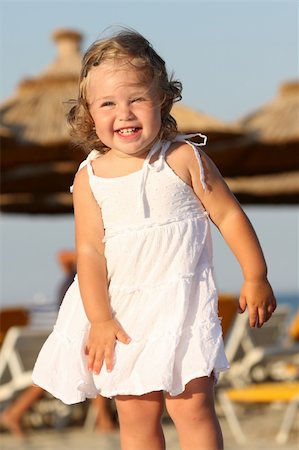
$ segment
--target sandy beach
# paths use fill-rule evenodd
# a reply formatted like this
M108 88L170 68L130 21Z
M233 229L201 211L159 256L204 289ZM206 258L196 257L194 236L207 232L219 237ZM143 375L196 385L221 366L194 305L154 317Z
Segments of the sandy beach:
M48 430L30 431L25 439L19 439L12 436L6 432L2 432L0 436L1 440L0 446L1 450L63 450L67 449L76 450L120 450L118 431L105 434L85 430L78 427L69 427L60 431ZM262 410L256 410L250 414L248 412L240 417L241 423L244 431L248 439L246 443L242 445L236 443L224 417L220 417L225 443L225 450L273 450L277 449L284 450L298 450L299 446L299 421L296 421L286 444L277 444L275 441L275 436L280 425L283 413L281 408L276 409L269 407ZM166 446L167 450L180 450L175 428L167 419L163 424L166 440Z

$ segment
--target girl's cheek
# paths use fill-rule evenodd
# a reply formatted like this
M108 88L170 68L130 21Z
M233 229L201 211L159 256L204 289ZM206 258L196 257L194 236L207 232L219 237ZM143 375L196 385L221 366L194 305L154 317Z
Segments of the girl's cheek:
M103 111L97 111L94 115L94 119L96 120L103 121L107 121L111 119L113 117L112 110L107 110Z
M95 124L99 123L103 123L106 119L107 121L107 117L106 117L101 114L94 113L92 116L93 120Z

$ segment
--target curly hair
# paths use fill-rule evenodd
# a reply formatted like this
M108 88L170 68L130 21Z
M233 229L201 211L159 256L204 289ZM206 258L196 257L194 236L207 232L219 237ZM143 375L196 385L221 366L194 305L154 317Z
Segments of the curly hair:
M109 150L99 139L96 133L93 120L90 113L86 97L87 75L92 68L99 65L105 61L125 60L134 68L139 72L142 82L150 83L155 82L161 95L161 126L157 138L162 140L174 137L177 133L177 125L175 119L171 116L170 112L174 102L181 100L182 85L180 81L172 79L172 76L168 76L164 60L156 53L149 41L136 31L128 29L122 29L121 31L108 38L95 41L88 49L83 58L81 71L79 81L79 93L74 105L70 110L67 116L68 122L71 128L71 135L74 141L88 153L93 149L97 149L100 153L104 153Z

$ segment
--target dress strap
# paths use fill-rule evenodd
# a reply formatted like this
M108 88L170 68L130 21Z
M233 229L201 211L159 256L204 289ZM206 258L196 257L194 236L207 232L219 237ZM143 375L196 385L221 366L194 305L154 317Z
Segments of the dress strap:
M157 153L161 146L161 141L157 141L149 152L145 159L142 167L140 184L139 187L139 207L142 211L144 216L146 215L146 209L145 202L146 204L145 193L145 187L148 174L148 171L153 168L150 162L151 159L154 154ZM161 154L160 152L159 159L161 162Z
M197 147L205 146L207 143L207 136L201 133L193 133L195 134L177 135L173 140L173 142L184 142L191 146L192 147L199 166L200 174L200 179L203 189L206 190L206 184L205 179L204 170L201 157ZM199 143L191 141L189 139L196 136L200 136L203 140L203 141Z
M91 161L95 160L99 155L99 151L98 151L94 149L88 155L86 159L81 162L77 171L77 172L83 168L83 167L87 166L87 170L89 179L94 175L91 163ZM70 191L72 194L73 190L73 185L71 185L70 187Z
M157 141L149 152L147 156L144 161L141 174L141 178L139 188L139 207L145 217L146 215L146 183L149 171L151 170L159 172L158 171L162 170L164 164L165 158L166 153L170 146L174 142L185 142L193 148L195 155L199 165L200 173L200 180L204 190L206 189L205 179L203 166L200 154L199 153L197 147L201 146L205 146L207 142L207 136L200 133L193 133L195 134L177 135L174 139L167 141ZM200 136L204 141L200 143L196 143L188 140L191 138L196 136ZM159 156L156 162L153 164L150 162L153 155L157 153L159 150Z

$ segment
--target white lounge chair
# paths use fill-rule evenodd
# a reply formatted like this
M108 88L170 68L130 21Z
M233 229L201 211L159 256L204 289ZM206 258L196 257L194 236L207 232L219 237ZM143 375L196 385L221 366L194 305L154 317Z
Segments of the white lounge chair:
M245 443L247 439L242 429L240 421L240 414L236 412L237 405L262 404L285 403L287 406L281 422L281 426L276 436L276 441L281 444L287 441L291 427L294 422L299 400L299 389L298 372L294 374L294 378L288 379L287 373L281 374L280 381L264 382L268 378L275 379L274 369L277 361L285 361L285 366L291 366L290 362L294 362L294 367L299 367L297 362L298 356L298 345L290 340L288 331L291 318L291 308L287 305L281 305L277 309L270 320L260 329L253 329L249 325L247 312L238 316L235 321L225 345L226 352L232 368L223 374L216 391L217 395L217 400L226 418L234 437L239 444Z
M51 330L47 329L37 329L26 326L13 326L6 333L0 352L0 401L2 402L10 399L18 391L32 385L31 373L38 353L41 347L48 336Z
M297 409L299 404L299 381L293 381L291 382L280 382L253 384L241 388L225 389L219 391L217 396L232 433L237 443L242 444L247 441L246 437L241 426L236 409L236 404L264 404L283 403L287 404L282 417L281 425L275 437L276 442L282 444L287 442L290 431L294 423Z
M286 358L296 354L296 348L298 351L299 346L290 345L288 333L288 329L291 317L291 308L287 305L281 305L277 309L268 322L258 329L249 327L248 315L247 311L237 317L225 342L225 348L227 357L231 365L231 369L223 374L221 380L235 387L239 387L254 381L265 381L267 377L268 373L271 369L271 365L275 360L276 355L282 355Z

